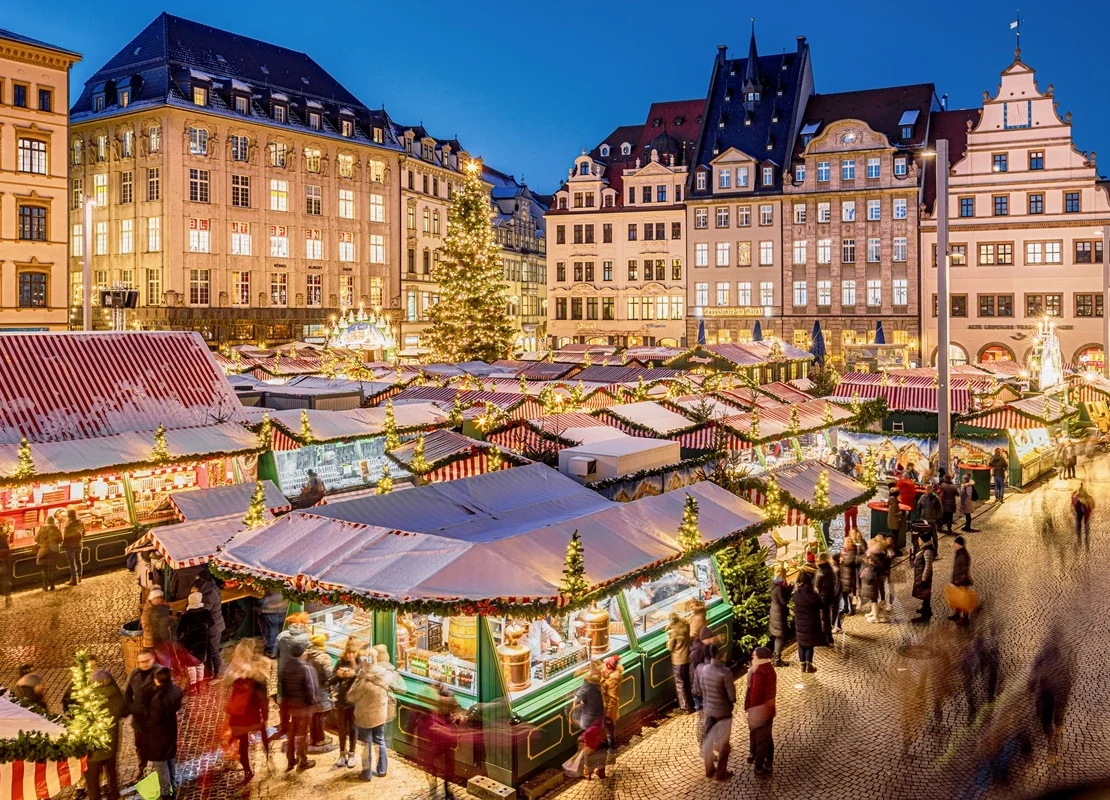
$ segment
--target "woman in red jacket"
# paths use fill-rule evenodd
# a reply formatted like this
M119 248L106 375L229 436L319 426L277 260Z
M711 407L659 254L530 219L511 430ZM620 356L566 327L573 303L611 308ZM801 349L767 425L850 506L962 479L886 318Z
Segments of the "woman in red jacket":
M773 770L774 744L772 734L772 725L776 710L775 705L777 689L777 675L771 661L772 653L768 648L761 647L755 649L747 677L747 689L744 700L749 730L750 746L749 762L754 764L755 774L760 777L771 777Z

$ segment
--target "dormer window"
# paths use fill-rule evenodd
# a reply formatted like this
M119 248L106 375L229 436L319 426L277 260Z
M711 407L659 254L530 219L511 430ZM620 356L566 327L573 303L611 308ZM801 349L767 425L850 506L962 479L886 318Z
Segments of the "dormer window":
M380 144L384 142L384 135L382 127L373 127L373 141Z
M192 99L195 106L208 106L208 89L201 86L194 86L193 88Z
M428 143L423 143L422 148L422 157L426 160L430 161L433 160L434 154L434 148L432 144Z
M621 154L626 156L631 154L631 145L626 142L621 144Z
M766 165L762 170L762 184L765 186L771 186L774 182L774 168Z
M584 161L579 164L579 176L587 176L590 174L589 169L589 163Z
M902 126L901 131L901 138L904 140L908 140L913 138L913 126Z
M700 191L704 191L706 188L706 173L703 171L696 173L696 190Z
M760 99L760 92L749 92L746 96L746 102L758 102Z
M287 119L287 108L283 105L275 104L273 107L273 116L274 120L280 123L285 123Z
M309 112L308 117L308 121L309 127L315 130L321 130L321 115L317 112Z
M248 115L249 111L249 101L247 97L242 95L236 95L234 98L234 106L236 114L244 115Z
M913 138L915 125L919 116L919 111L911 109L904 111L899 120L900 134L902 140L909 140Z
M93 111L103 111L105 107L105 94L98 94L93 96Z
M610 153L610 147L606 144L602 144L599 151L602 157L608 157Z
M559 210L567 210L567 198L564 196L560 196L558 199L558 206Z
M354 125L353 121L344 118L341 122L341 135L347 138L353 137L354 133Z
M124 89L119 92L118 97L118 102L120 107L123 108L129 106L130 100L130 89Z

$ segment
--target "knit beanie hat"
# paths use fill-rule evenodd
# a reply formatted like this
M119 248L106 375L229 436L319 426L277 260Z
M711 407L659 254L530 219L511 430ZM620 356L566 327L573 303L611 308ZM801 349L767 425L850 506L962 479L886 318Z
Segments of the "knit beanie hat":
M160 598L164 598L164 594L163 590L157 587L153 587L149 592L148 597L150 599Z
M193 610L203 608L203 595L198 591L194 591L189 594L187 604L187 610Z

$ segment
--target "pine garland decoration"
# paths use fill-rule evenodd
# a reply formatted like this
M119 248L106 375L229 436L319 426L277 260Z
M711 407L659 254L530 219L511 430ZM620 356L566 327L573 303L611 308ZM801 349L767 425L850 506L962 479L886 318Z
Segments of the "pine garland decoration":
M309 417L306 409L302 409L300 416L300 435L305 444L313 442L315 438L312 431Z
M698 523L699 507L696 499L687 493L684 505L682 519L678 531L677 541L680 549L684 552L696 551L704 545Z
M584 562L584 550L579 533L576 529L572 534L566 550L565 561L560 588L562 594L573 602L588 592L589 584L585 577Z
M648 400L648 390L644 382L642 374L637 379L637 385L632 391L630 396L631 402L642 402Z
M386 402L386 411L383 426L383 430L385 437L385 448L387 451L392 450L400 445L400 439L398 435L394 410L392 399ZM455 400L458 401L457 395Z
M504 461L501 451L496 445L492 445L487 452L487 472L494 472L502 469Z
M550 414L557 413L560 400L559 396L550 383L546 383L541 389L537 398L542 405L544 414Z
M834 418L831 410L831 406L830 402L826 400L824 407L823 421L825 425L832 425L834 422Z
M800 423L798 409L797 405L792 405L788 428L788 431L791 436L797 436L800 431Z
M160 464L169 461L172 457L169 450L166 435L166 429L164 425L160 424L154 432L154 444L151 456L152 463Z
M27 438L21 436L17 459L17 466L11 478L22 481L32 478L35 474L35 468L32 454L30 444Z
M429 465L425 457L425 443L424 436L420 435L416 440L409 465L409 471L417 475L421 476L425 474L429 471Z
M243 520L244 525L249 529L258 527L266 523L265 491L264 485L261 481L257 481L252 496L249 507Z
M500 251L494 240L489 193L481 178L481 163L474 159L466 164L463 182L454 194L441 260L432 275L439 285L440 302L430 307L428 315L431 325L421 342L431 348L435 360L453 363L479 360L489 362L509 356L514 329L505 314L506 302Z
M578 381L578 383L569 390L568 397L568 410L573 411L579 410L583 407L585 400L585 389L582 381Z
M278 376L282 374L281 365L281 353L275 353L271 370L270 371L274 376Z
M265 413L260 424L257 434L259 445L264 451L272 448L273 434L273 424L271 419L269 413Z
M584 353L583 362L582 362L584 367L589 367L593 365L592 357L591 357L589 349Z
M380 478L376 485L375 492L378 495L382 495L387 494L392 491L393 483L389 467L386 464L382 469L382 473Z

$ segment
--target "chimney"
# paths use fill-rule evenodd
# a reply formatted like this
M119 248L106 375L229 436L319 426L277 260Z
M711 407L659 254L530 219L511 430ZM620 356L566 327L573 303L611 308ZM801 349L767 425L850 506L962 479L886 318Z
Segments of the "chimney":
M727 45L718 45L718 52L717 63L722 65L726 62L727 58Z
M806 46L806 37L801 35L796 37L797 41L797 50L800 54Z
M948 109L948 96L946 93L941 96L941 102L942 110L947 111Z

